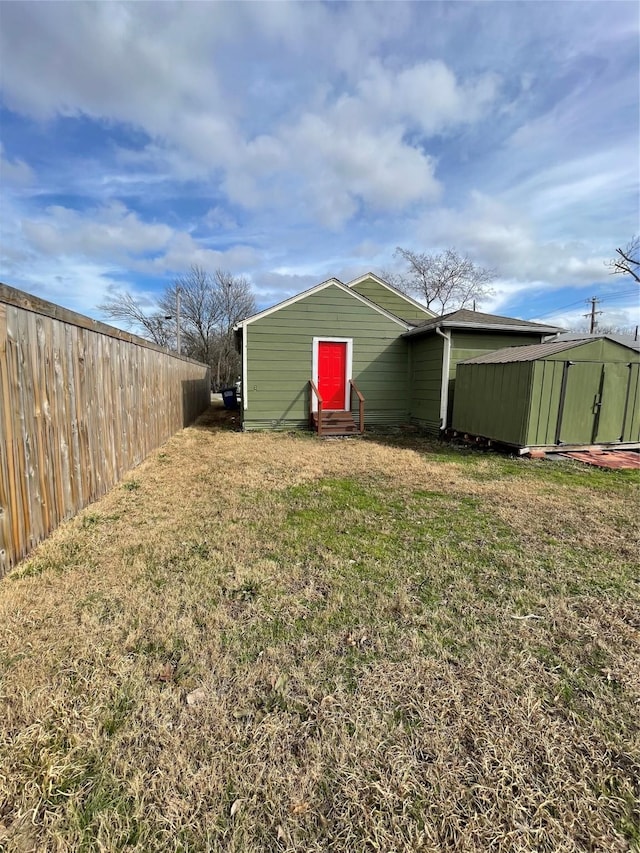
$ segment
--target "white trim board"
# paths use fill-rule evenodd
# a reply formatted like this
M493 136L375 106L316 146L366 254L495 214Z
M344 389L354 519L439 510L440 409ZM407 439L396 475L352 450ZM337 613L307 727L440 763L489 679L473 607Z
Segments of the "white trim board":
M391 285L373 273L370 272L348 282L346 286L351 288L367 279L371 279L396 295L401 297L414 307L417 307L431 317L437 317L436 313L432 311L424 305Z
M312 347L312 380L318 388L318 356L319 344L325 342L347 343L346 364L345 389L345 402L344 411L350 411L350 397L351 395L349 382L353 377L352 371L353 359L353 338L331 337L322 336L313 338ZM312 412L317 412L318 407L318 403L316 395L312 393ZM328 409L324 409L324 411L333 411Z
M256 321L270 315L311 295L332 286L336 287L402 327L407 331L413 328L412 324L406 322L376 304L356 291L352 290L339 280L332 278L271 307L249 317L234 326L234 331L244 328Z
M247 367L248 363L247 358L247 330L244 326L242 329L242 393L243 409L245 412L248 408L248 398L247 375Z

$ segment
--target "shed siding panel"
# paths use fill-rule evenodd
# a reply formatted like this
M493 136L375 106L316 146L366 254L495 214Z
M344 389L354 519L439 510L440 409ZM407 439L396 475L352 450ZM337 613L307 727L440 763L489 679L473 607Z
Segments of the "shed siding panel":
M563 362L542 361L534 363L528 431L525 443L529 445L547 445L555 443L564 365Z
M451 425L454 406L457 366L461 361L482 355L484 353L511 346L521 346L539 343L542 336L538 334L520 334L507 332L503 333L497 332L488 333L453 330L452 335L451 354L449 370L448 410L447 423Z
M305 428L308 424L309 402L309 381L312 375L313 337L353 338L353 378L365 398L366 425L399 423L407 419L407 344L400 336L403 330L401 326L338 288L328 287L247 326L247 395L248 407L243 414L244 429L277 428Z
M511 444L521 444L526 435L531 366L526 364L459 365L456 378L457 394L452 417L452 426L457 431Z
M627 395L627 401L623 434L623 441L630 442L636 442L640 441L640 364L634 362L630 367L629 385Z
M432 319L433 315L425 309L420 309L411 302L405 299L399 294L393 292L372 279L367 279L350 288L396 316L412 321L421 322Z

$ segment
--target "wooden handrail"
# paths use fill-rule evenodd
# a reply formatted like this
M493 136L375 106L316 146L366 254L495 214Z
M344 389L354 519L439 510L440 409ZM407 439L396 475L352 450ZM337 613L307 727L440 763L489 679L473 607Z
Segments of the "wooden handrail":
M353 380L349 380L350 389L354 391L358 397L359 405L359 431L362 435L364 432L364 405L365 399L364 397Z
M323 400L315 383L311 379L309 382L312 392L310 395L310 425L313 426L313 393L316 397L318 402L318 407L317 416L318 414L317 431L318 435L322 435L322 416Z

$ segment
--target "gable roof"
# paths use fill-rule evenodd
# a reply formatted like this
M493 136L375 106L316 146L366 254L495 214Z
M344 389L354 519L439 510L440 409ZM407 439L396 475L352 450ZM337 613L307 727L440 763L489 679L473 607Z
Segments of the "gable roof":
M246 318L234 325L234 331L238 331L254 322L278 311L330 286L334 286L401 326L406 330L410 328L410 323L385 310L357 292L348 288L343 282L335 278L331 278L319 284L298 294Z
M544 334L553 334L563 330L559 327L541 324L530 321L473 311L468 309L460 309L427 321L405 333L405 337L430 333L437 327L461 329L523 332L521 333L534 332Z
M570 340L553 340L538 344L503 348L483 355L471 358L461 363L466 364L499 364L529 361L533 361L546 356L567 351L591 342L604 339L614 340L608 335L591 336L587 335ZM632 349L640 349L618 341L614 342Z
M347 287L352 288L368 279L371 279L381 286L387 289L395 295L400 297L416 308L432 316L436 316L434 312L426 306L392 285L372 272L368 272L346 283ZM419 323L415 320L408 319L405 321L415 327Z

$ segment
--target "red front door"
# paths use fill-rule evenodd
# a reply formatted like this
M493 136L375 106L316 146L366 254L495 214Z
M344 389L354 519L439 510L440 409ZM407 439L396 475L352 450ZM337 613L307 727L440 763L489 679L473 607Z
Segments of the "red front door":
M323 408L327 410L345 410L347 351L347 342L341 342L319 341L318 346L318 389L323 401Z

